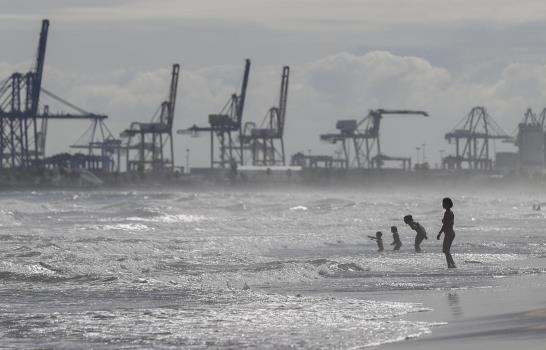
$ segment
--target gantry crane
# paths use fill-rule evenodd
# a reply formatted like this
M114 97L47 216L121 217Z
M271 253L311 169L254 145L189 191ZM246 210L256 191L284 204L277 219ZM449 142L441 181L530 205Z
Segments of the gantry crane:
M50 20L44 19L41 28L35 64L32 71L25 73L14 72L9 78L0 82L0 169L17 169L42 168L44 159L48 120L52 119L73 120L83 119L94 121L98 120L103 121L108 116L87 112L42 87L42 81ZM49 113L49 105L44 105L40 112L41 93L79 113Z
M196 135L202 132L210 132L210 164L211 168L218 167L225 168L244 164L244 146L242 140L242 122L251 63L250 59L246 59L241 88L239 95L234 93L218 114L212 114L208 116L209 126L201 127L194 125L187 129L177 131L178 134L188 134ZM214 138L217 138L219 145L219 150L218 159L215 158L214 147Z
M450 143L454 140L456 149L454 155L447 156L442 160L443 166L449 169L463 169L465 163L468 169L479 169L488 170L492 169L492 161L490 158L490 141L499 140L511 141L513 138L505 133L502 129L487 112L484 107L478 106L471 109L469 113L462 121L457 124L453 130L445 135L445 139Z
M381 168L385 161L401 161L404 168L408 167L411 168L411 159L403 157L392 157L384 155L381 151L380 134L380 127L383 117L389 115L418 115L427 117L428 113L424 111L375 109L377 110L370 110L367 116L360 121L354 120L340 120L335 124L340 133L321 134L319 139L335 144L341 141L346 167L369 168ZM372 154L375 149L375 155Z
M541 126L543 131L546 132L546 108L543 108L543 109L540 114L538 118L537 117L537 121Z
M103 169L108 172L118 172L120 171L122 147L122 141L118 138L116 138L107 126L103 118L98 117L93 120L88 128L70 147L72 149L87 150L87 155L92 156L97 156L101 159L104 159L108 165L107 169Z
M242 139L243 143L250 148L253 165L273 166L286 164L284 142L284 130L286 115L290 68L285 65L282 70L281 82L278 106L271 107L268 112L262 126L259 129L254 122L247 122L244 127ZM278 147L275 143L279 143Z
M174 150L172 134L173 122L174 118L178 85L180 65L175 63L172 67L171 78L168 99L162 103L152 119L152 122L145 123L137 122L133 122L130 127L121 133L121 137L127 139L126 143L123 147L126 152L127 163L126 167L127 171L136 171L140 172L149 171L174 171ZM164 149L168 146L168 150Z

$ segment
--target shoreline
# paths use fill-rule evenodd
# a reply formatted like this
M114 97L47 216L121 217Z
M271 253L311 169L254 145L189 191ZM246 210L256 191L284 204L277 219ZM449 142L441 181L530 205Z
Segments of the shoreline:
M508 277L495 280L497 285L466 289L422 291L409 293L400 291L377 294L375 300L391 300L420 303L427 307L431 307L433 311L405 315L402 319L410 321L419 321L446 324L432 327L430 334L397 342L379 345L373 348L384 350L411 349L441 349L446 350L466 348L473 349L483 348L510 349L517 347L521 349L543 349L546 338L546 274Z
M490 189L497 190L508 187L527 189L543 189L546 184L546 176L533 174L504 174L495 170L483 171L463 169L459 170L442 170L438 169L407 171L398 169L340 169L306 168L298 170L282 167L277 169L263 168L242 169L233 171L221 168L192 168L192 173L170 172L152 172L94 173L84 169L66 170L54 172L35 173L5 169L0 171L0 191L20 190L75 189L85 190L120 189L149 187L156 188L170 188L174 187L187 189L222 188L282 188L305 187L347 188L352 187L367 189L380 188L435 188L439 189L452 188Z
M355 189L373 192L380 192L386 190L443 191L478 191L483 193L500 191L505 192L521 192L546 193L546 183L529 181L490 180L486 179L438 179L434 180L420 179L405 180L397 179L368 179L364 178L357 181L353 179L348 180L335 178L323 179L311 179L307 181L300 179L278 179L240 180L232 181L224 179L190 178L179 178L161 181L151 179L140 181L122 181L114 183L107 182L101 185L87 185L62 183L58 184L23 183L17 184L7 184L0 181L0 192L51 191L79 191L86 192L120 190L130 191L135 190L173 190L192 191L229 190L254 191L286 189L290 190L299 189L305 190L328 189L346 190L350 191Z

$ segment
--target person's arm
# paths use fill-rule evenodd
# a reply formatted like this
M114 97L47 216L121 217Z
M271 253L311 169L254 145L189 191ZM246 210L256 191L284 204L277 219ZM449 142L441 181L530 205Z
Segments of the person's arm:
M377 238L373 236L368 236L369 238L373 240L377 240Z
M445 232L446 220L447 213L448 212L444 213L444 216L442 220L442 226L437 236L437 240L440 240L441 236L441 234Z
M437 236L437 240L440 240L441 236L441 235L444 231L444 228L445 224L443 224Z

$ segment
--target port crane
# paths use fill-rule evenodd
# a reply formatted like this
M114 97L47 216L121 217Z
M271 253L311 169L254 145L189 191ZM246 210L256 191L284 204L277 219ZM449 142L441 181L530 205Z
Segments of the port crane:
M538 121L542 127L542 128L546 133L546 108L544 108L537 119L537 123Z
M492 161L490 157L490 142L496 140L513 141L512 137L506 134L488 113L484 107L478 106L472 108L470 112L455 126L453 130L445 134L445 138L450 144L455 141L455 155L449 155L442 160L443 166L449 169L463 169L465 164L467 169L477 169L488 170L492 169Z
M370 110L367 116L359 121L354 119L348 120L337 120L336 127L340 132L319 135L321 140L335 144L340 142L342 147L345 161L345 167L370 168L381 168L386 161L401 161L404 168L411 168L411 159L403 157L393 157L385 155L381 152L380 131L381 121L385 116L398 115L415 115L428 117L428 113L424 111L376 109Z
M218 114L210 114L208 117L209 126L202 127L195 125L187 129L178 130L177 134L186 134L197 135L201 132L210 132L210 164L211 168L217 167L224 168L240 165L244 165L244 145L242 141L243 132L242 127L242 121L248 84L251 63L250 59L246 59L241 87L239 94L234 93L227 102ZM214 143L215 137L218 141L219 145L219 151L218 158L215 158Z
M284 129L286 117L290 69L288 66L283 66L282 73L278 105L270 108L260 128L253 122L249 122L245 123L243 131L242 140L243 144L251 149L252 165L272 166L279 165L286 165L284 141Z
M180 64L173 64L171 74L170 86L167 99L161 103L153 117L151 122L135 122L131 123L130 128L125 130L120 134L121 138L125 138L127 142L123 146L126 156L126 168L128 172L163 171L174 171L174 150L172 133L177 95L180 68Z
M103 122L108 116L88 112L47 90L42 85L42 81L50 22L46 18L42 22L35 63L31 71L25 73L15 72L6 79L0 82L0 170L7 169L40 169L44 167L45 148L48 128L48 121L53 119L64 120L90 120ZM42 93L56 102L74 111L73 113L51 113L48 104L43 104L41 100Z

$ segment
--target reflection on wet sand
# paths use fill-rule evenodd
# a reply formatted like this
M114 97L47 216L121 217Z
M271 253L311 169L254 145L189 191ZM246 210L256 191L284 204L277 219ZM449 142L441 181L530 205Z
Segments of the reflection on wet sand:
M453 317L458 318L463 316L463 313L458 294L455 292L449 292L447 295L449 308Z

